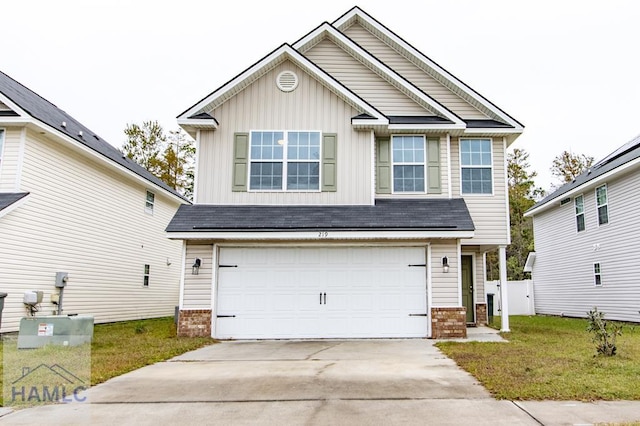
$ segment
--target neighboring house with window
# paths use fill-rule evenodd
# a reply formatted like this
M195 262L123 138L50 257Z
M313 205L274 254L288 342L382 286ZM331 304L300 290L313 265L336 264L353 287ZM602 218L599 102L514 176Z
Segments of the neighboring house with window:
M195 204L181 207L167 228L170 238L184 241L185 259L181 291L179 333L234 338L457 337L466 335L466 326L485 323L484 262L486 251L500 249L502 273L506 281L505 247L510 243L505 151L521 133L524 126L360 9L355 7L331 24L325 23L291 45L285 43L177 117L179 124L197 140Z
M21 317L27 315L22 296L27 291L42 291L44 296L37 315L50 315L58 308L50 299L58 293L55 284L56 272L66 272L69 278L63 295L63 313L94 314L96 323L172 315L179 299L180 266L182 255L181 243L166 239L164 229L180 204L189 202L65 112L8 76L0 72L0 291L8 293L4 308L1 332L17 331Z
M567 183L532 207L525 215L532 217L536 252L529 255L526 270L532 272L536 313L580 317L586 317L588 311L596 307L610 319L640 322L640 237L640 220L636 210L640 202L640 135L598 162L572 182Z

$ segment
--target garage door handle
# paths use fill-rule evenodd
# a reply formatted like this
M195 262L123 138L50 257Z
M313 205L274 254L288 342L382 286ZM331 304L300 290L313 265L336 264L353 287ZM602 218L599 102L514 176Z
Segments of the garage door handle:
M323 293L324 297L324 304L326 305L327 300L327 296L326 293Z
M234 318L237 316L235 315L217 315L217 318Z
M326 294L327 293L323 293L321 291L319 295L320 299L320 305L325 304L326 306L326 299L327 301ZM323 298L324 296L324 300Z
M428 315L425 313L423 314L409 314L409 316L412 316L417 317L417 316L421 317L425 317Z

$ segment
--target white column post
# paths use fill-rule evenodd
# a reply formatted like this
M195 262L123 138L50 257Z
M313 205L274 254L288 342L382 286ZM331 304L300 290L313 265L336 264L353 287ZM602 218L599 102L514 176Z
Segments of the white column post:
M510 332L509 323L508 295L507 286L507 274L506 251L506 246L499 246L499 259L500 281L500 288L501 310L501 332Z

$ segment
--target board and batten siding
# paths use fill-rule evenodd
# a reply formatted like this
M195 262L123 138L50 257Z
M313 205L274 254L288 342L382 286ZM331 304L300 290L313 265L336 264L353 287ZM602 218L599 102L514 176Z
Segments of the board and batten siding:
M330 40L325 39L304 53L305 56L354 92L386 115L433 115L431 113L392 85Z
M211 309L212 305L212 275L214 270L213 265L213 244L199 244L192 242L187 242L185 262L183 300L180 308L185 310L206 309ZM197 275L193 275L192 266L197 258L201 259L201 266Z
M372 136L370 132L355 132L351 125L351 119L359 113L324 86L290 61L286 61L277 67L214 110L211 114L222 124L217 131L201 131L199 144L198 185L196 202L200 204L320 204L369 205L373 203L371 178ZM234 132L249 132L253 130L320 130L323 134L332 133L337 135L337 192L232 192ZM281 92L276 86L276 77L284 70L294 71L299 77L298 87L290 93Z
M63 313L92 314L97 323L174 315L174 308L178 303L182 253L182 242L167 239L164 230L180 204L156 190L153 216L145 212L145 197L148 186L129 179L73 150L29 130L26 136L25 151L20 189L31 193L26 203L0 219L0 289L8 293L3 314L2 332L18 330L19 320L27 313L22 302L24 291L41 290L45 293L39 314L51 315L56 307L50 301L51 295L58 292L54 285L56 272L67 272L69 278L64 292ZM144 264L150 265L150 280L148 288L143 286Z
M4 132L4 147L0 155L0 192L18 192L17 186L20 157L20 145L22 129L13 127L0 127Z
M574 195L584 195L585 221L585 231L577 232L574 197L567 204L560 206L557 199L554 207L533 217L536 256L532 276L534 283L535 307L536 313L582 317L586 317L587 312L595 307L606 314L606 319L640 322L640 257L638 207L640 203L640 175L637 170L607 182L609 224L598 226L595 188L591 187ZM602 286L595 286L593 263L601 263Z
M355 23L345 30L344 33L346 35L374 56L418 87L459 116L465 119L486 119L488 117L447 88L398 52L359 24Z
M456 240L444 240L440 241L434 241L431 245L431 287L432 307L456 307L460 306L458 276L459 267L457 254L458 250ZM445 273L442 266L442 258L446 256L448 258L448 262L450 266L449 272Z
M503 245L507 244L509 237L507 193L507 183L505 179L505 152L502 138L492 138L493 165L492 169L493 189L493 194L461 194L461 172L459 142L458 138L451 138L451 174L452 194L453 198L463 197L471 215L475 226L474 237L468 240L462 240L462 244L487 245Z

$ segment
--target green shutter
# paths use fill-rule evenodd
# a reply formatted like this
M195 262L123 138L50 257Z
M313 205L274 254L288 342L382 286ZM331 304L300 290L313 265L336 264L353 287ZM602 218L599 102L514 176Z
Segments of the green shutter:
M391 146L389 137L382 139L377 139L376 144L376 192L382 194L387 194L391 193Z
M247 192L247 176L248 172L247 167L248 163L249 133L236 133L234 136L234 149L233 153L234 157L233 162L233 174L232 191L237 192Z
M439 138L427 138L427 193L432 194L441 194L440 154L440 143Z
M322 153L322 192L335 192L337 189L337 134L323 134Z

